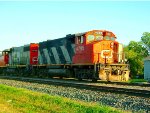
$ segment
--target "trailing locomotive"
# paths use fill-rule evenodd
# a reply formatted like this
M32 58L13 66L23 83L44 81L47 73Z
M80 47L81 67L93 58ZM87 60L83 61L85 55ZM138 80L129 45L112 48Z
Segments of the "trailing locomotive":
M80 80L85 79L90 79L94 81L98 80L98 79L110 81L127 81L129 78L129 68L128 64L125 64L125 58L123 50L123 45L116 41L116 36L112 32L104 30L92 30L84 33L72 34L66 35L66 37L53 40L49 40L41 42L37 44L31 43L31 44L19 47L14 47L9 50L4 50L1 57L0 62L1 67L0 70L1 74L5 74L5 75L9 74L21 76L28 76L49 77L57 76L61 77L71 77L76 78Z

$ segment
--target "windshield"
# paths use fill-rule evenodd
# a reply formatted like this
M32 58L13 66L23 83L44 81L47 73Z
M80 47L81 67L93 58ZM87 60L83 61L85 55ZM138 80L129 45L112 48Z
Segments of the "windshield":
M115 41L115 37L111 37L111 40L114 41Z
M104 40L111 41L115 41L116 39L115 35L113 33L106 31L93 31L89 32L86 36L86 41L87 43L98 42Z
M104 40L110 40L115 41L115 37L112 37L106 36L105 35Z
M105 36L104 39L105 40L110 40L110 37L109 36Z
M95 37L94 35L88 35L87 40L89 42L94 41Z

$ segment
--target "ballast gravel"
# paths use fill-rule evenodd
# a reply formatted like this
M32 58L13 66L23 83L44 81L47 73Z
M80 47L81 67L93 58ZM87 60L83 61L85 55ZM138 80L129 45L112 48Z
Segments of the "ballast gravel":
M77 100L81 100L89 102L96 102L100 104L106 105L117 108L125 110L133 111L131 112L135 113L150 113L150 98L146 98L142 97L133 96L122 94L109 93L107 92L93 91L84 89L80 89L69 87L60 86L44 84L28 82L26 82L14 80L0 79L0 84L4 84L6 85L15 87L20 88L25 88L30 90L35 91L46 93L52 95L56 95L65 97Z

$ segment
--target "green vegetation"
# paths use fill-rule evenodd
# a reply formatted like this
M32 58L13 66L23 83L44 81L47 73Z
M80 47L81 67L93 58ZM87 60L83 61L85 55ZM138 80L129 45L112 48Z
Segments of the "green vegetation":
M125 51L125 55L130 65L130 70L131 78L136 78L137 75L140 78L144 78L144 62L143 62L145 57L147 57L149 55L150 51L150 33L146 32L145 32L141 38L141 41L139 42L134 41L130 41L130 42L127 46L126 45L124 49Z
M100 105L95 103L90 103L79 101L71 100L66 98L55 96L51 96L46 94L35 92L30 91L25 89L18 89L13 87L2 85L0 85L0 108L4 108L2 109L0 109L0 113L61 113L59 112L64 113L120 113L123 111L119 111L113 108L112 108L105 106Z
M142 79L131 79L127 82L130 83L137 83L144 82L148 82L146 80Z
M141 38L142 41L145 48L149 51L150 51L150 33L148 32L144 32L142 37Z

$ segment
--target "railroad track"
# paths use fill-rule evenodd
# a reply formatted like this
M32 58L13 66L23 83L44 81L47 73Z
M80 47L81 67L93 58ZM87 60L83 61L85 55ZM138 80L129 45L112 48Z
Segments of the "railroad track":
M132 96L137 96L149 98L150 96L150 90L143 90L142 88L140 89L134 89L124 88L116 87L102 86L91 84L86 83L88 82L77 82L77 81L75 82L63 80L49 79L34 78L20 77L4 76L0 76L1 80L2 78L5 79L10 79L22 81L29 82L33 82L42 84L57 85L61 86L70 87L81 89L91 90L96 91L107 92L121 94L126 94Z
M146 84L142 83L134 83L120 82L113 82L101 81L97 81L97 83L111 84L121 85L128 86L135 86L146 87L150 87L150 83L144 83Z

